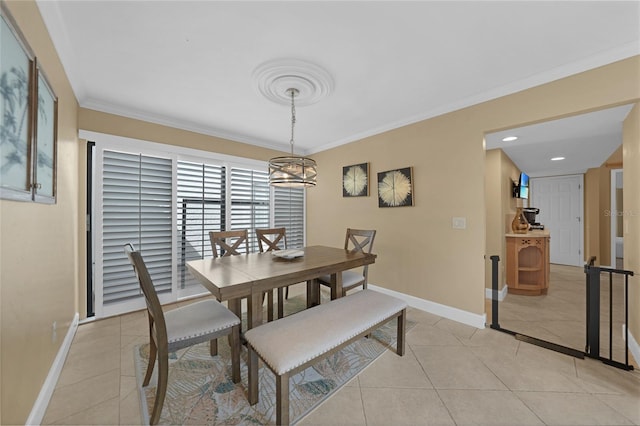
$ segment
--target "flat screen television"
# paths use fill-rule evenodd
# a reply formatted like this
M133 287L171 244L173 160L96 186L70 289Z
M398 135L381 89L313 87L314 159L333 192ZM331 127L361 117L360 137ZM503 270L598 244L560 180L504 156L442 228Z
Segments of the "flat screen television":
M517 183L514 183L514 192L513 196L516 198L528 199L529 195L529 176L524 173L520 173L519 179Z

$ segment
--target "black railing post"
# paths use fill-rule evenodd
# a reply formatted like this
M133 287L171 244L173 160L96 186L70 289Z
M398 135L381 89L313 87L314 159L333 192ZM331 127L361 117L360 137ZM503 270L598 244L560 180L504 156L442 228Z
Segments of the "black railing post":
M492 264L492 322L490 328L496 329L500 330L500 326L498 320L498 281L498 268L499 256L495 255L490 256Z
M600 268L592 265L585 265L586 281L587 288L586 289L587 298L586 302L587 306L587 320L586 324L587 330L587 339L585 349L585 354L590 357L595 358L600 358L600 350L599 346L600 340L599 330L600 314Z

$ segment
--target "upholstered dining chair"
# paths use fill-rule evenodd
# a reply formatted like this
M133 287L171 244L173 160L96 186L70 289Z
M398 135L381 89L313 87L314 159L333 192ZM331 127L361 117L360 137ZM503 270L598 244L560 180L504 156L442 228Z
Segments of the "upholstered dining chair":
M373 246L376 230L363 230L347 228L344 246L345 250L349 250L352 252L358 252L371 253ZM342 296L346 295L347 291L356 287L361 286L367 289L368 277L368 265L365 265L362 270L350 270L342 272ZM332 287L330 275L324 275L318 280L320 284L331 287L331 300L337 298L336 290Z
M255 230L258 242L259 251L260 253L283 249L287 249L286 228L281 227L279 228L258 228ZM284 315L284 299L288 299L289 289L287 285L286 289L286 293L283 298L283 288L278 288L278 318L282 318ZM271 302L268 306L272 306Z
M206 300L190 304L186 306L163 312L161 305L144 261L140 252L135 250L132 244L125 244L125 251L133 267L146 300L150 338L149 360L142 386L147 386L151 378L157 358L158 364L158 376L155 399L150 418L150 424L158 424L166 393L168 378L168 357L171 352L210 340L210 353L213 357L218 353L217 338L230 335L230 340L232 364L232 379L234 383L240 383L240 321L238 317L220 303L214 300Z
M248 235L248 231L244 228L243 230L227 231L213 231L209 232L213 255L214 258L238 255L243 254L239 249L244 248L244 254L249 254ZM234 299L227 302L230 309L238 315L241 313L241 303L240 299ZM273 304L273 293L269 291L269 299L272 306ZM268 319L272 321L273 313L273 308L271 308L271 318Z

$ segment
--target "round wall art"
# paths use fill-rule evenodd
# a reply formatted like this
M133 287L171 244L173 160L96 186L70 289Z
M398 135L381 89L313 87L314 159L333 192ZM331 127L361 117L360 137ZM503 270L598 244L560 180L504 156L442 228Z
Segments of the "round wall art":
M342 185L343 189L343 197L352 197L369 196L369 164L367 163L360 164L343 167Z
M392 207L413 206L413 184L412 167L404 168L378 173L378 195L379 207Z

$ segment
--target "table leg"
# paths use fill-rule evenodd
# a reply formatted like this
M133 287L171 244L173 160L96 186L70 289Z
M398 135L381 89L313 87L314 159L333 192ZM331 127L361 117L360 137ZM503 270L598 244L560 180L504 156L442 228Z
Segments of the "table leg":
M228 307L230 311L240 318L241 318L241 301L240 297L235 299L229 299L227 302Z
M342 272L340 271L335 274L331 274L331 300L334 300L343 296L343 289Z
M263 307L262 300L262 292L258 291L254 291L248 298L248 306L247 325L247 329L250 329L262 324L263 319L262 316Z
M233 299L229 299L227 302L228 309L235 314L238 318L242 319L241 304L241 300L240 298L237 298ZM229 343L232 344L232 336L231 333L228 337ZM241 323L239 327L242 327ZM241 328L240 331L242 331Z
M307 308L309 308L320 304L320 285L317 279L307 280Z

